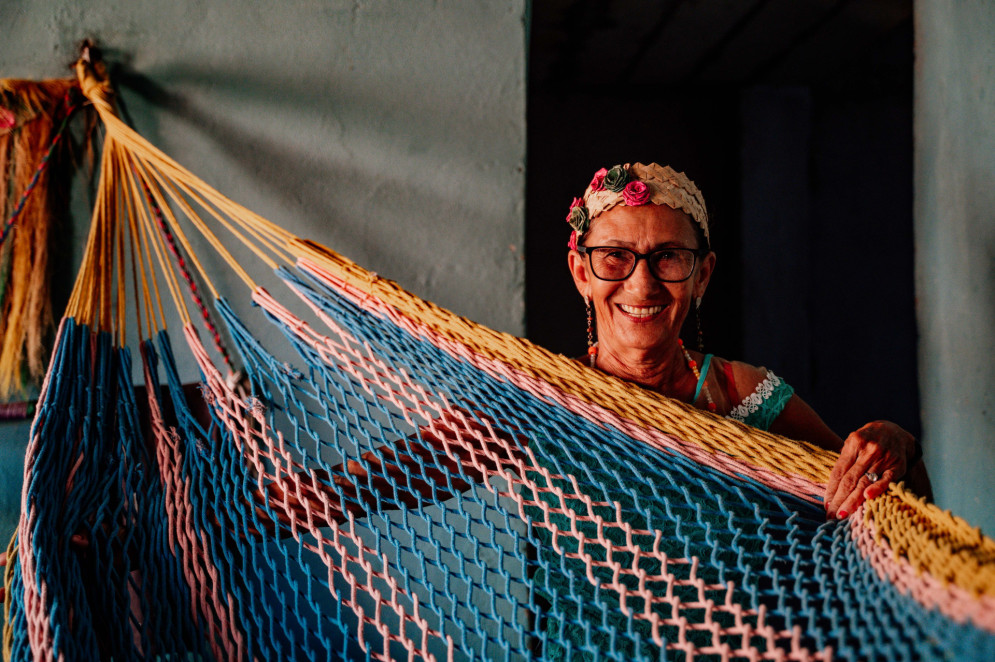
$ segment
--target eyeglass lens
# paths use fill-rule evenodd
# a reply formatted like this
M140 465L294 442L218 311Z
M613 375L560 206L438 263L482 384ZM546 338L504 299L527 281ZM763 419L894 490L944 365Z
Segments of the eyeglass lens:
M647 254L638 254L628 249L617 247L595 247L590 250L591 262L594 273L598 278L609 280L625 280L634 270L638 259L646 259L652 274L659 280L671 282L679 282L687 279L692 273L696 259L695 253L692 249L672 248L663 249Z

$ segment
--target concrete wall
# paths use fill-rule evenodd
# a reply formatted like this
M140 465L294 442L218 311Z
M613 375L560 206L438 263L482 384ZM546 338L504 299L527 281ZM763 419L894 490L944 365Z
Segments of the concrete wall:
M995 261L995 21L995 4L985 0L957 1L916 2L915 133L915 182L916 280L920 334L919 356L925 454L939 506L949 508L990 535L995 534L995 501L990 493L995 480Z
M105 48L105 60L116 64L123 105L141 133L223 193L301 236L313 238L428 299L492 327L520 335L524 332L525 0L470 2L463 0L318 0L272 3L237 0L126 1L4 0L0 5L0 77L42 78L66 76L80 40L92 36ZM27 425L0 425L0 536L5 540L15 521ZM245 288L215 260L206 261L239 311L247 311ZM265 276L263 264L248 262L252 275ZM193 379L197 372L184 360L184 378ZM77 236L85 230L87 218L77 218ZM264 277L260 281L275 291L281 285Z

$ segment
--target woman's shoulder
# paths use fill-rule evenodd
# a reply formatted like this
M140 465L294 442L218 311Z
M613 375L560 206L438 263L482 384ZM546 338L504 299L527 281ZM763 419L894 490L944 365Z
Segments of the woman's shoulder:
M762 366L756 366L740 361L730 360L715 356L712 360L717 375L723 383L724 389L728 395L733 405L743 402L755 394L780 385L784 382L767 368Z
M794 393L793 389L767 368L754 366L744 362L714 359L717 368L716 372L729 404L726 416L767 431L787 405Z

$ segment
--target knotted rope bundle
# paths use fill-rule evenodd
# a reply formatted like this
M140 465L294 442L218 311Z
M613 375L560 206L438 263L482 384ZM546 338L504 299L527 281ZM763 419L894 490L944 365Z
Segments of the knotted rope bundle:
M53 239L64 224L68 214L71 141L64 136L67 123L79 106L76 83L71 80L34 81L3 79L0 83L0 401L6 402L15 396L24 399L34 396L45 372L47 353L54 329L51 281L53 251L58 245ZM17 409L28 411L23 403L0 410L0 417L17 417Z
M819 502L834 455L689 408L477 324L423 301L318 244L296 237L222 196L134 133L116 117L109 86L97 66L79 62L80 83L105 125L99 192L84 260L60 334L31 433L17 548L9 550L4 659L405 659L989 659L995 655L995 542L895 485L845 522L825 522ZM239 276L256 308L252 319L238 316L194 253L194 234ZM201 370L201 392L183 389L165 321L169 305L179 311L184 345ZM283 282L280 299L258 285L225 244L240 242ZM134 390L126 321L128 300L134 300L143 392ZM199 338L205 329L240 362L241 380ZM267 346L251 330L267 323L280 329L286 346Z

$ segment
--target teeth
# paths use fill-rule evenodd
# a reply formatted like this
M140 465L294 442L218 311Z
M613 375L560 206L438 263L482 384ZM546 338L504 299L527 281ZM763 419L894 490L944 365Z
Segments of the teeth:
M619 307L628 314L637 317L648 317L657 314L663 310L663 306L637 307L623 304L619 304Z

